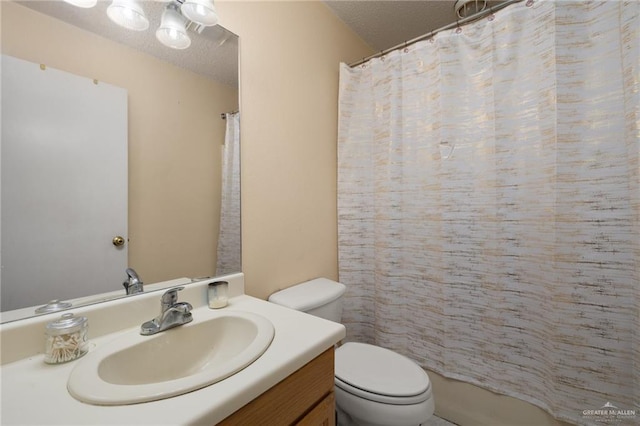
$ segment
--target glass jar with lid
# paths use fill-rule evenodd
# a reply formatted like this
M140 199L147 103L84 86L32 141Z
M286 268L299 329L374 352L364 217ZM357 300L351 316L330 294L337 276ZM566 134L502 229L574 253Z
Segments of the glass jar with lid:
M87 335L88 325L87 317L75 316L71 313L65 313L57 320L52 321L46 324L45 356L44 361L49 364L58 364L72 361L81 357L87 353L88 349Z

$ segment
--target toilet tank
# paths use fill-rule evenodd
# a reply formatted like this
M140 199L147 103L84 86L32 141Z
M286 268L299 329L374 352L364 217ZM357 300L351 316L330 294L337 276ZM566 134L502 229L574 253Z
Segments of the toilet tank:
M346 289L346 285L324 278L318 278L313 280L304 282L277 292L271 295L268 300L273 303L277 304L339 323L341 320L342 308L341 299Z

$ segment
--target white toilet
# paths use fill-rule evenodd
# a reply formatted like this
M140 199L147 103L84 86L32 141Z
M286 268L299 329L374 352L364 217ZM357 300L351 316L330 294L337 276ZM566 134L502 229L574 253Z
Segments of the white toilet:
M423 369L410 359L393 351L380 347L363 343L347 342L335 350L335 392L339 426L417 426L427 421L434 413L434 401L429 377ZM269 297L269 301L284 306L337 322L341 320L342 308L341 300L346 288L343 284L323 278L317 278L274 293Z

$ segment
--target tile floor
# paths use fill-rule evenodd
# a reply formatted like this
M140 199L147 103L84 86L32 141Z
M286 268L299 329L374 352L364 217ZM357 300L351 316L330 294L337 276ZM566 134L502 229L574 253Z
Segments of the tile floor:
M433 416L428 422L422 425L423 426L458 426L454 423L452 423L445 420L436 416Z

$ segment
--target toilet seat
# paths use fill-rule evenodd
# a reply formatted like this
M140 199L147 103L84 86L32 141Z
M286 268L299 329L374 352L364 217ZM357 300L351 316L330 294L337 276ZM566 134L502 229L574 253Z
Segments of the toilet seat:
M428 376L424 370L409 358L387 349L372 345L361 343L349 342L336 349L335 356L335 383L337 387L353 395L373 401L388 404L401 405L418 404L431 397L431 386Z
M419 404L431 398L431 390L430 386L424 393L418 395L406 397L395 397L372 393L356 387L342 381L336 377L335 382L336 387L354 396L374 402L393 405L408 405Z

